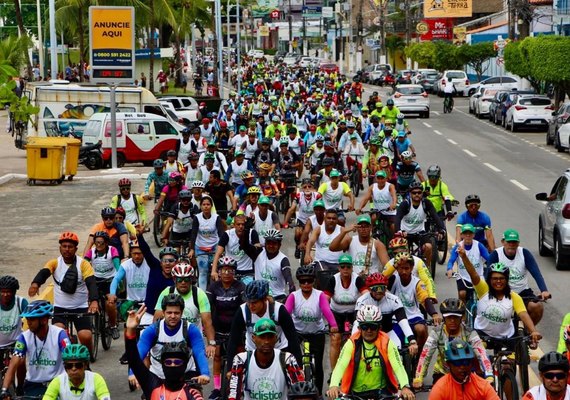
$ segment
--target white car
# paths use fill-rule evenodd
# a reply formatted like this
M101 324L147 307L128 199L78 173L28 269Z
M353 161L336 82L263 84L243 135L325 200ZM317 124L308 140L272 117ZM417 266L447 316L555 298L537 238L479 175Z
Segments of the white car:
M433 69L418 69L416 75L412 76L411 80L413 84L421 84L424 78L424 75L429 74L437 74L437 70Z
M481 96L482 88L478 88L476 92L470 96L469 97L469 104L468 111L470 114L474 113L475 108L475 104L479 97Z
M299 66L303 68L307 68L316 67L320 64L321 59L315 57L311 57L305 56L303 57L302 57L299 63Z
M477 118L482 118L489 114L489 110L494 98L496 93L502 89L496 88L490 88L480 87L480 95L475 102L475 106L473 110L474 113Z
M565 124L560 126L555 136L554 141L554 146L558 152L563 152L570 149L570 124Z
M287 53L283 59L283 61L282 62L287 65L292 65L296 64L299 58L299 55L295 53Z
M443 89L445 86L446 82L451 81L454 85L458 95L467 96L467 87L470 85L469 80L465 72L461 70L446 70L440 79L437 84L437 91L438 95L443 96Z
M513 100L513 104L507 111L505 117L505 128L514 132L521 127L539 127L544 129L548 129L549 122L552 117L553 107L550 99L546 96L540 95L517 94Z
M500 88L506 90L516 89L519 90L521 89L521 82L519 78L510 76L497 76L493 77L487 78L477 83L473 83L467 87L467 95L470 96L475 93L479 87L494 88Z
M264 57L264 53L263 50L257 49L252 49L248 51L247 55L250 57L256 58L260 58Z
M394 101L396 107L403 113L419 114L420 117L429 118L430 110L430 102L428 94L421 85L411 84L402 84L396 86L393 94L391 97Z

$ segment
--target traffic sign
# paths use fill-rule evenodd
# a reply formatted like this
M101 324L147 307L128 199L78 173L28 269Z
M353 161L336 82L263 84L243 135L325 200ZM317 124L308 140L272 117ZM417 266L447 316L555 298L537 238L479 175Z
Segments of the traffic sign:
M270 15L272 19L277 19L279 18L279 14L280 14L279 10L276 9L272 11Z
M318 6L304 6L302 9L302 13L303 17L308 18L321 18L322 14L322 7Z

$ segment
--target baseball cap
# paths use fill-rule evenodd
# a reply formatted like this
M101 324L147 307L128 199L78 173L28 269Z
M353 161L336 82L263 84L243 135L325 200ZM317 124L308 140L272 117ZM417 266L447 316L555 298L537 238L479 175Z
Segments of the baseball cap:
M382 177L386 178L387 176L386 172L383 170L381 170L376 172L376 177Z
M338 262L340 264L353 264L353 262L352 258L350 254L343 254L339 257Z
M503 240L505 240L507 242L520 242L519 234L516 230L512 229L508 229L504 231L503 236Z
M242 156L244 155L244 152L240 150L236 150L234 154L235 157Z
M463 224L461 230L462 233L466 232L470 232L474 233L475 231L475 229L473 225L471 224Z
M397 136L400 137L404 137L406 136L406 132L404 131L399 131Z
M371 219L369 215L360 215L357 220L357 224L364 223L371 224Z
M272 334L277 334L276 326L274 322L270 319L266 318L262 318L255 323L253 330L253 334L257 336L258 336L269 333Z
M321 207L325 208L325 204L323 200L321 199L317 200L316 200L313 205L313 209L317 207Z
M267 204L267 205L271 204L269 197L265 196L261 196L258 201L258 205Z
M331 179L333 177L340 177L341 175L339 171L335 169L333 169L334 170L331 170L330 175Z
M212 140L207 143L207 147L214 146L216 146L216 142L213 140Z

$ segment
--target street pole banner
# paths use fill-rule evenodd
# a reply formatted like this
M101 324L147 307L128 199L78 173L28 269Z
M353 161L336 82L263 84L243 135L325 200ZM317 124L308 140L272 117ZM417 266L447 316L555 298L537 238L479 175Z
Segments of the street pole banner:
M91 81L98 83L116 84L134 81L135 53L135 16L133 7L90 6L89 11L89 34L90 56L92 74Z
M472 17L472 0L424 0L424 18L449 18Z

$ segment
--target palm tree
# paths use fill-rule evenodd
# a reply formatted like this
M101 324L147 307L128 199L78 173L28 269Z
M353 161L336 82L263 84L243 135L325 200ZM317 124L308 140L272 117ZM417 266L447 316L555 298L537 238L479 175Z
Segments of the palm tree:
M27 38L28 36L24 26L24 23L21 11L20 4L19 0L14 0L15 14L19 32L21 37ZM28 80L33 80L32 72L32 68L31 63L27 49L26 49L25 53L25 57L27 68L27 76Z
M65 27L71 35L74 41L79 43L79 80L84 81L84 73L83 69L86 55L85 39L86 31L87 31L86 22L88 18L88 9L91 4L90 0L58 0L56 3L56 12L55 16L59 26L63 29ZM64 64L61 69L65 69Z
M405 40L401 36L395 35L388 35L385 40L385 44L388 54L392 59L393 64L393 68L396 68L396 54L399 50L403 50L405 47Z
M23 36L19 38L15 36L10 36L0 42L0 64L5 65L9 65L14 68L16 74L19 69L26 63L25 57L27 56L29 47L31 46L31 39L27 36Z

